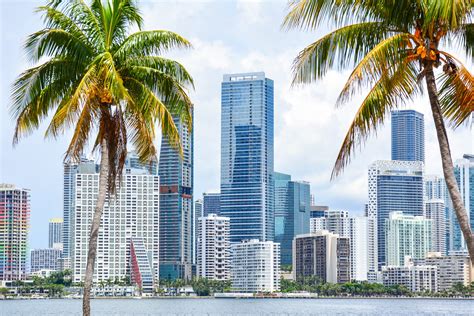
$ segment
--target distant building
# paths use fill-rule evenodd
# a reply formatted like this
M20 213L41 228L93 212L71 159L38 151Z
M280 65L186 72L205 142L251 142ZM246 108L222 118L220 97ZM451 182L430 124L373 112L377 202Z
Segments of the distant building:
M414 259L423 259L432 247L431 238L432 240L432 220L426 218L422 216L405 215L401 212L392 212L387 220L385 225L386 229L387 266L403 266L406 257L408 256Z
M61 250L53 248L48 248L46 249L35 249L31 250L30 255L30 268L32 273L42 270L60 271L59 261L61 254Z
M156 278L156 274L153 267L154 266L152 253L148 250L143 241L143 238L132 237L130 240L130 256L129 260L130 274L130 279L132 284L137 286L143 293L154 293L154 289Z
M26 267L30 213L30 190L19 188L11 184L0 184L0 281L14 281L26 279Z
M104 281L110 278L122 278L130 274L130 255L131 239L134 239L133 245L143 245L147 255L150 259L155 279L158 280L159 266L159 216L160 212L159 203L159 176L151 174L146 168L132 168L127 164L123 171L121 185L117 187L117 191L113 197L106 199L98 239L94 282ZM72 221L74 225L72 249L73 256L72 260L73 282L80 282L84 280L87 259L90 227L99 189L99 173L92 169L83 169L79 166L79 171L75 176L75 188L74 211Z
M391 112L391 130L392 152L392 160L407 161L420 161L424 163L425 157L424 120L424 116L423 114L413 110L397 110Z
M329 209L329 207L327 206L315 205L311 205L311 210L310 217L313 218L325 217L326 213Z
M49 238L48 247L50 248L54 248L62 250L63 248L62 238L63 230L63 219L61 218L53 218L49 220Z
M193 228L193 244L192 242L193 250L193 265L197 265L197 235L198 223L198 219L203 216L203 199L199 199L194 202L194 213L193 217L194 221Z
M230 280L230 219L226 217L221 217L214 214L209 214L205 217L200 217L198 220L197 239L197 276L214 280Z
M439 291L449 290L456 284L460 283L467 287L474 279L474 270L471 270L469 257L467 253L459 252L453 252L447 256L437 252L432 252L427 254L426 258L415 260L415 265L425 265L436 266L438 271L438 287Z
M349 238L340 236L326 231L321 231L311 234L299 235L294 238L293 255L293 271L295 280L310 276L317 276L322 282L337 283L344 283L350 281L350 242Z
M224 74L222 85L221 98L221 184L220 215L230 218L231 232L231 242L239 242L243 240L256 239L263 241L270 241L274 239L274 192L273 188L274 154L274 87L273 80L266 78L263 72L234 74Z
M408 258L404 266L382 266L382 281L385 286L402 285L412 292L422 292L427 291L434 292L438 292L438 270L436 266L432 265L414 265L412 261Z
M474 229L474 155L465 154L462 159L456 160L454 167L454 172L464 205L470 221L471 229ZM449 244L449 251L455 251L467 249L465 241L456 216L451 202L448 213L449 223L450 223L449 230L450 237Z
M348 211L334 210L328 210L325 217L311 218L310 222L311 226L311 233L316 233L322 230L327 230L332 233L337 234L341 237L346 237L350 239L351 273L351 280L365 281L368 280L368 275L369 271L375 271L375 259L372 255L373 243L373 237L375 221L373 218L365 217L350 217Z
M75 199L76 177L77 173L95 173L99 172L99 166L92 160L83 157L78 161L65 162L63 166L63 227L62 231L63 235L62 241L63 245L62 260L62 268L67 269L71 268L72 252L72 247L74 232L74 218L75 208L74 203Z
M376 224L377 232L374 236L376 245L373 256L377 259L378 266L386 265L386 259L385 222L389 217L389 213L395 211L399 211L406 215L423 216L424 201L423 188L424 184L423 177L423 163L419 161L376 161L369 167L368 192L368 199L369 197L367 212L368 217L376 218L377 222Z
M280 245L271 241L260 241L253 239L231 244L231 274L232 290L239 292L259 293L266 292L278 292L280 289L280 280L281 276L280 269Z
M193 235L194 217L193 210L193 168L194 164L193 153L193 134L185 123L177 117L173 118L178 130L183 150L182 158L176 148L172 147L166 137L162 137L158 172L160 179L160 226L159 230L160 266L160 279L191 279L193 267Z
M203 193L203 215L201 216L206 216L209 214L213 214L220 215L220 193L211 193L207 192L209 193Z
M274 172L275 202L275 241L281 244L281 265L292 265L292 246L293 238L297 235L310 233L310 186L308 182L298 181L292 181L290 175Z
M425 210L426 218L432 220L432 244L431 251L438 252L445 254L446 252L446 220L445 205L443 199L432 199L425 202Z
M451 238L453 225L451 225L451 212L452 206L451 202L444 178L434 175L426 175L424 180L425 188L424 190L425 194L425 213L428 211L426 202L433 200L443 201L444 207L444 220L438 216L438 223L433 223L433 225L437 227L433 229L433 234L439 233L438 238L443 238L444 241L439 240L433 242L433 246L436 252L444 249L443 254L448 254L449 246ZM436 244L441 245L437 248ZM445 232L442 232L443 228Z

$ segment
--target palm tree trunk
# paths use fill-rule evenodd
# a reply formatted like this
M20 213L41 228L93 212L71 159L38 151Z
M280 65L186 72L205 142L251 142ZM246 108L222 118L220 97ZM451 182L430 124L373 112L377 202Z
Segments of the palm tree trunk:
M454 169L450 149L446 130L440 108L434 72L432 64L428 64L425 69L427 88L433 116L439 144L441 156L444 175L449 194L452 201L454 210L467 246L471 262L471 267L474 266L474 236L471 229L468 216L465 208L462 199L454 173Z
M101 145L101 160L100 164L99 187L98 196L94 211L93 217L90 230L89 246L84 284L83 307L83 316L90 316L90 297L93 280L93 276L97 250L97 242L101 219L108 189L109 163L109 155L106 141L103 139Z

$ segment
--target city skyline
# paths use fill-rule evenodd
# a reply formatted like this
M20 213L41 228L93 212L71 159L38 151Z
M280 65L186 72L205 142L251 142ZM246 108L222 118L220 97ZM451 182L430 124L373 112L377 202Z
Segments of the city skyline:
M334 182L329 182L329 175L335 155L353 111L352 104L339 116L333 106L339 83L347 74L332 72L327 80L312 86L290 90L290 65L295 52L315 34L283 33L276 27L284 14L285 4L273 8L266 3L255 4L255 10L248 10L249 3L232 2L216 5L207 14L224 13L214 21L197 16L206 10L206 3L192 4L184 11L192 22L201 23L220 23L235 13L248 18L244 32L256 26L275 43L257 50L262 35L256 35L245 44L243 36L233 37L241 24L230 27L231 40L221 35L222 29L210 34L201 34L193 29L193 23L179 24L176 13L184 8L178 6L171 8L172 14L155 19L151 17L164 6L170 6L167 2L158 4L144 3L143 10L147 27L172 29L189 37L195 46L194 51L181 54L183 62L196 77L196 90L193 94L196 106L196 150L196 184L195 197L200 197L202 192L213 190L219 187L219 146L218 126L209 126L213 118L219 115L219 85L222 74L251 70L265 71L275 82L275 169L292 175L295 180L305 180L310 182L318 204L329 205L333 208L347 209L354 213L362 214L365 201L367 160L389 159L388 141L390 128L388 123L380 131L377 138L373 137L342 176ZM48 218L60 216L62 212L62 160L67 138L57 141L44 141L40 132L25 139L13 150L11 146L12 124L8 115L4 114L1 119L1 153L0 182L12 183L31 190L31 221L30 248L41 248L47 245ZM15 10L21 11L25 17L21 23L11 20L15 15L2 17L2 24L19 26L17 34L6 34L1 43L12 48L5 56L22 56L19 52L21 44L27 34L37 30L39 23L37 16L32 13L38 2L20 4ZM441 174L435 136L427 106L428 101L423 98L423 104L415 108L425 114L427 146L427 157L435 157L427 162L427 174ZM1 83L3 105L9 104L8 91L13 77L26 67L26 61L15 58L2 58L2 68L6 71ZM461 158L469 141L470 133L466 127L450 135L454 160ZM281 38L289 39L288 46L294 48L272 51ZM313 147L317 155L301 155ZM212 58L206 55L211 53L219 58ZM13 60L11 65L6 65L6 60ZM306 133L312 137L297 137ZM278 69L272 66L280 62ZM46 170L48 177L42 177ZM232 60L239 60L235 65Z

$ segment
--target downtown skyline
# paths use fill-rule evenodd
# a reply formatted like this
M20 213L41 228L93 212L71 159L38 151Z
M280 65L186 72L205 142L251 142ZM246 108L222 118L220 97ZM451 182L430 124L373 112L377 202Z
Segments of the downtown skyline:
M296 32L281 32L278 27L286 7L284 2L272 9L268 3L257 4L262 19L252 19L245 7L248 3L230 2L212 6L206 15L221 11L222 15L207 23L211 25L220 23L234 13L238 15L235 19L248 18L249 26L229 26L230 30L216 30L202 35L208 29L201 26L207 19L198 16L206 9L206 3L189 5L185 13L190 19L186 25L180 24L177 15L181 7L172 7L170 3L153 4L144 2L143 9L146 27L172 29L188 37L195 46L194 50L180 53L178 57L196 78L196 90L191 95L195 105L195 199L200 197L201 193L219 189L220 125L220 82L223 74L249 71L265 71L268 77L275 81L275 170L291 174L295 180L309 180L317 204L323 204L335 209L346 209L361 215L367 198L367 169L370 162L390 158L389 143L390 128L388 120L377 136L373 136L347 169L336 181L330 182L329 176L336 154L357 102L338 110L333 107L340 85L347 75L331 72L327 79L307 87L290 89L291 63L295 52L303 47L308 38L313 38L321 34L300 34ZM57 141L43 141L41 130L25 139L15 148L11 148L12 123L8 114L4 110L1 119L0 182L12 183L31 190L31 221L30 248L41 248L47 245L47 220L62 215L62 160L68 138ZM22 21L12 21L12 18L2 16L2 23L18 26L18 31L2 38L2 45L13 48L2 56L2 69L6 70L1 82L1 99L4 106L9 104L9 91L12 78L28 64L19 57L20 42L39 25L38 16L31 13L40 2L23 3L18 9L27 17ZM424 113L426 124L426 174L441 174L438 151L427 99L407 105ZM461 127L459 131L449 134L455 161L471 151L470 142L471 135L467 127ZM243 33L249 35L251 26L264 32L269 31L268 43L260 44L263 35L254 34L246 43L243 35L237 37L236 30L243 28ZM152 16L164 8L171 8L172 14L154 20ZM273 47L278 47L278 39L289 39L288 48L280 49L273 53ZM194 20L201 27L193 27Z

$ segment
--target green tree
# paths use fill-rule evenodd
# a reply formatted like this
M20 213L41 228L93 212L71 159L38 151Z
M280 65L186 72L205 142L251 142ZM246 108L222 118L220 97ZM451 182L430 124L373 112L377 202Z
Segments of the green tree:
M7 297L9 293L9 289L8 288L0 287L0 295L4 297L4 298L8 298Z
M191 45L185 38L168 31L142 31L143 20L134 0L90 0L90 5L84 0L52 0L37 10L43 14L45 28L29 36L24 47L31 61L40 64L23 72L13 84L11 111L17 122L14 135L14 145L23 136L35 130L48 116L53 114L45 136L56 138L64 134L65 130L73 128L73 135L65 155L65 161L78 160L90 140L94 149L100 153L100 167L99 190L91 224L88 255L84 282L83 315L90 316L90 298L97 247L97 239L105 200L108 195L113 195L120 180L127 152L127 144L131 141L143 164L156 160L155 135L155 124L159 123L163 136L182 154L178 130L173 119L179 119L190 128L192 104L187 92L188 87L193 87L192 77L180 63L160 56L171 48L187 48ZM130 34L131 28L139 28L138 32Z
M455 45L464 50L469 60L474 56L474 25L472 21L474 4L472 0L450 1L446 0L292 0L283 25L288 28L316 29L324 22L333 21L337 29L324 36L301 51L294 61L294 84L309 83L322 78L330 68L335 68L340 70L355 66L337 101L338 105L344 104L364 88L371 88L356 114L342 145L333 170L332 178L336 177L350 161L351 155L384 121L390 110L397 108L421 94L423 89L422 80L425 80L439 144L444 175L458 221L469 249L471 261L474 265L474 238L454 174L452 159L444 119L456 127L467 121L474 108L474 78L458 58L440 48ZM441 70L436 78L435 69Z

